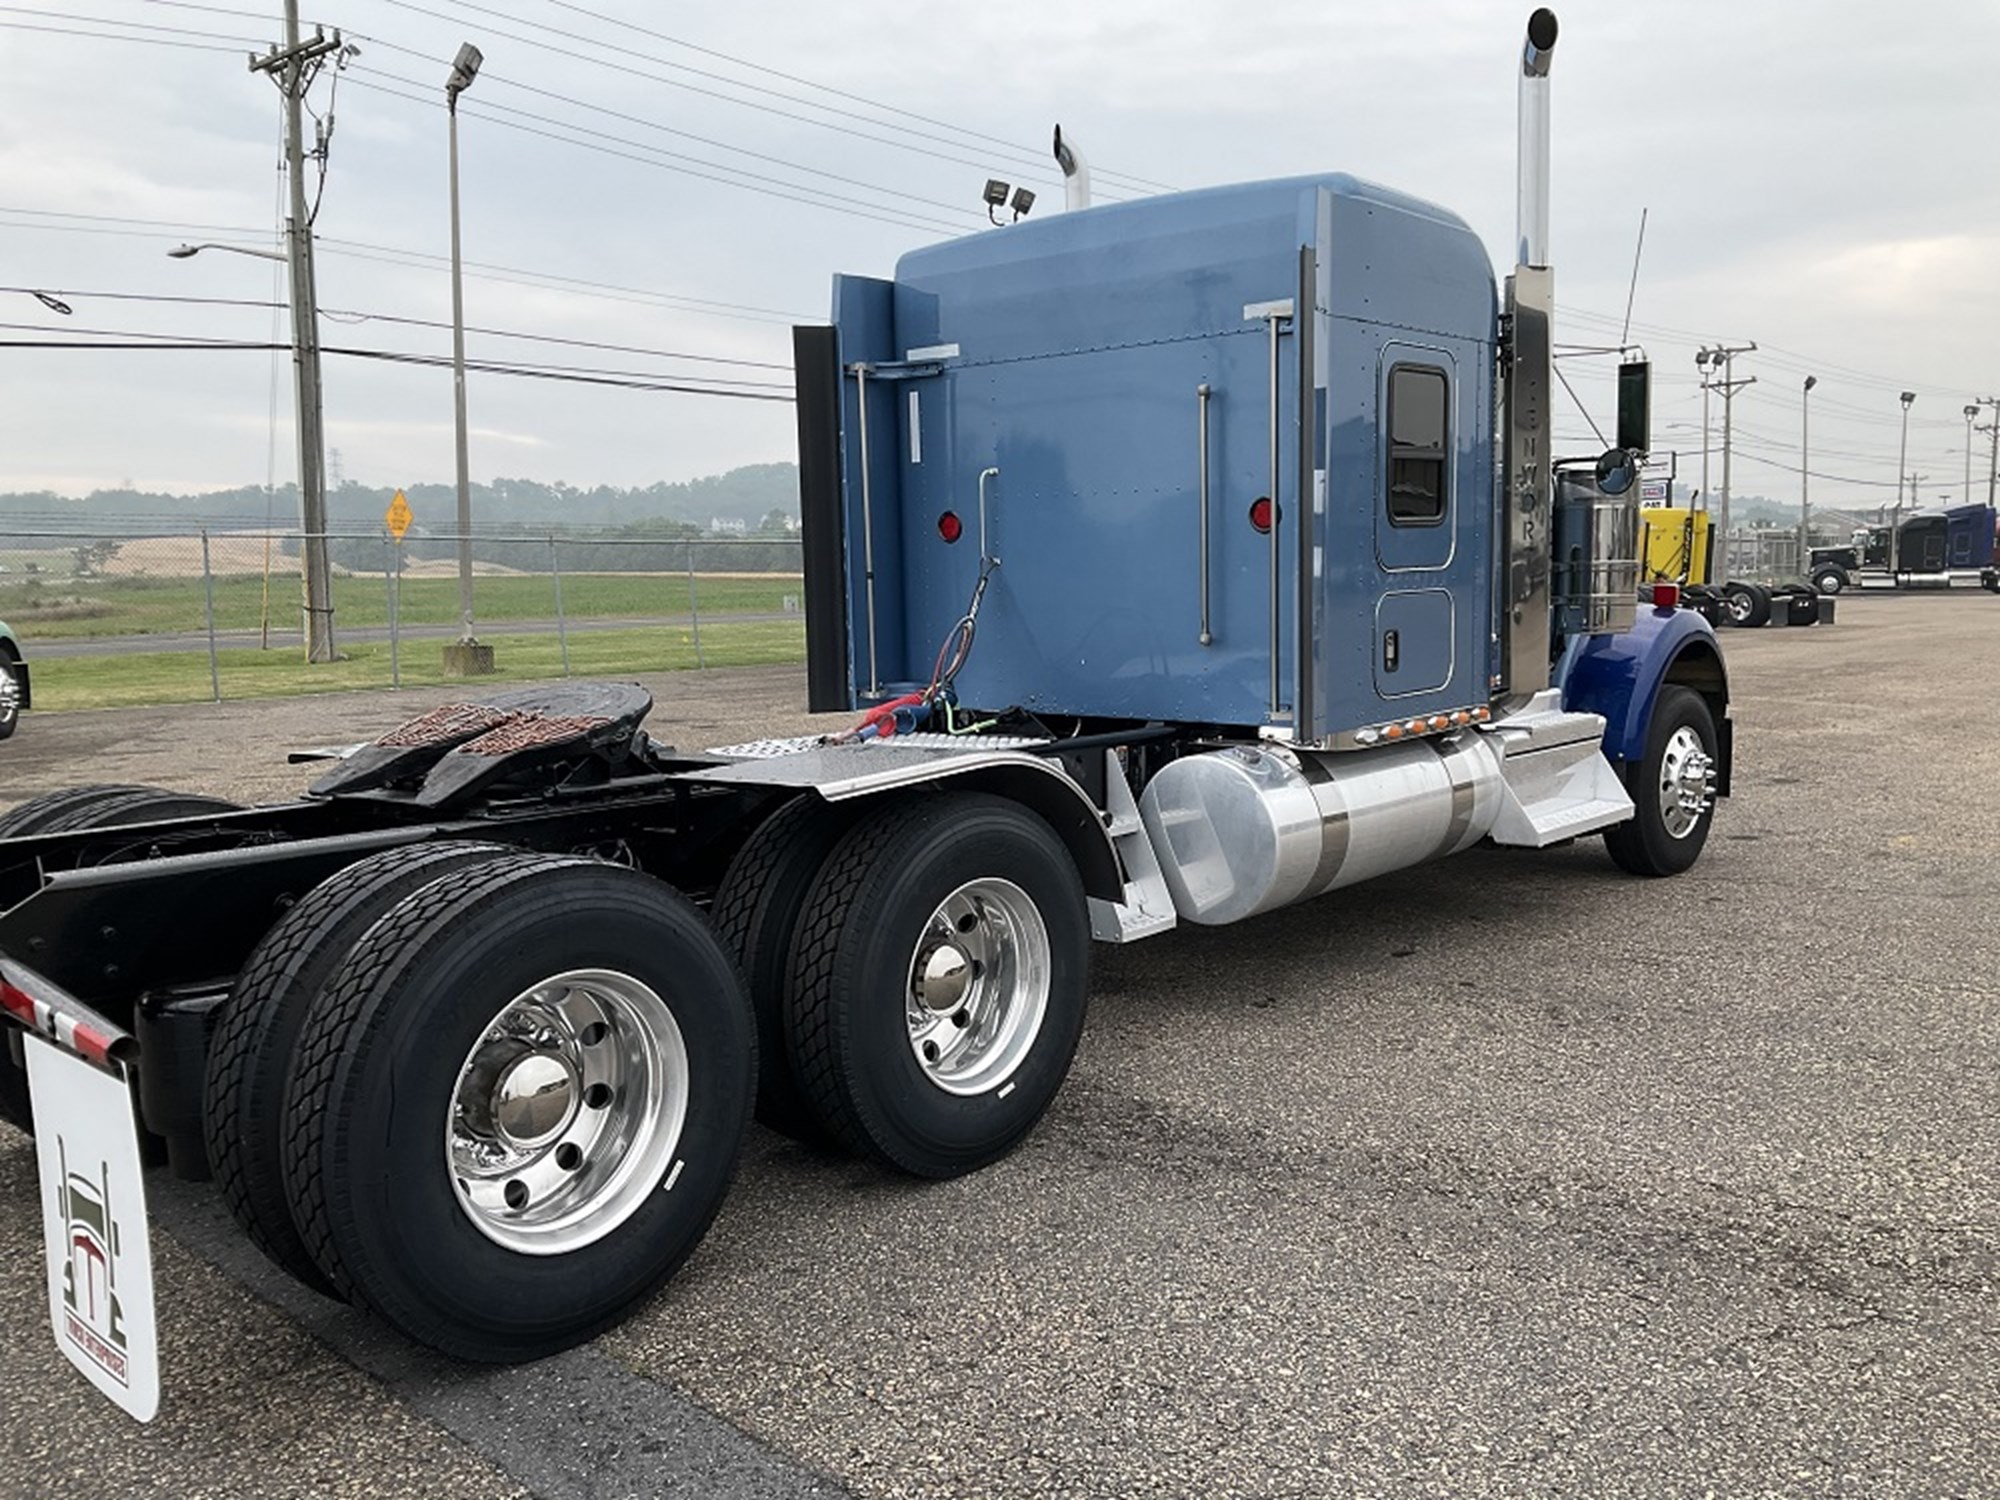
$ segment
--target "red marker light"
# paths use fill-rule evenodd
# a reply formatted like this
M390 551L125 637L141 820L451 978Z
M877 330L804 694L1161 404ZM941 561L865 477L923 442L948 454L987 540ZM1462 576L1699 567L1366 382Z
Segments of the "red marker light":
M937 524L937 529L941 538L948 544L957 542L963 534L963 526L955 512L948 510L940 515Z
M1655 581L1652 585L1652 604L1654 608L1670 610L1677 608L1679 603L1679 587L1674 581Z
M1271 528L1273 512L1272 501L1267 497L1259 497L1251 503L1248 514L1250 523L1259 534L1268 534Z

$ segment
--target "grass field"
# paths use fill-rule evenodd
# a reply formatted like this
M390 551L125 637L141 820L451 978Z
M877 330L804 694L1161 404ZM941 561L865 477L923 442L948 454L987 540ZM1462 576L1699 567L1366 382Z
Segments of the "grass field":
M35 711L129 706L208 699L212 690L207 652L158 652L46 658L34 664ZM345 645L342 662L308 667L297 650L223 649L218 655L222 694L226 700L388 687L393 677L388 643ZM616 677L697 667L694 633L685 625L650 626L574 633L568 643L572 676ZM700 663L712 667L798 662L804 659L804 624L788 621L705 622L700 633ZM563 674L561 643L555 634L510 635L481 632L481 640L495 646L496 675L467 682L467 692L477 692L481 684L546 679ZM444 676L440 641L405 642L401 652L401 685L426 687L467 680Z
M205 590L200 577L67 577L40 582L8 576L0 585L0 613L31 650L36 640L106 638L205 630ZM684 575L565 574L562 579L563 614L572 619L685 618L690 609L690 587ZM775 614L800 608L804 588L798 574L697 576L694 590L700 615ZM474 588L479 625L556 618L555 587L547 575L479 577ZM334 580L335 629L384 627L389 619L389 587L384 577L359 574ZM451 577L405 578L400 585L399 620L405 625L450 624L458 619L457 579ZM231 576L215 579L215 623L218 631L257 630L266 616L263 578ZM274 575L270 581L268 610L273 628L296 631L300 620L297 575Z

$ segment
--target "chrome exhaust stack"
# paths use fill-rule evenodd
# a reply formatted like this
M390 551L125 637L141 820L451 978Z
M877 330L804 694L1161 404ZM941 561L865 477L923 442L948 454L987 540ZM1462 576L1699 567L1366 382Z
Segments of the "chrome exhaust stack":
M1496 702L1503 712L1519 708L1549 684L1551 659L1552 437L1552 352L1553 274L1548 265L1549 180L1549 74L1558 28L1554 12L1540 7L1529 18L1520 69L1517 213L1517 266L1505 285L1505 410L1503 618L1504 644Z
M1528 20L1518 88L1517 185L1517 262L1539 268L1548 265L1550 149L1550 67L1558 30L1557 17L1546 7L1535 10Z
M1065 208L1073 211L1089 207L1091 198L1090 172L1087 160L1072 138L1066 136L1058 123L1054 128L1053 153L1064 175L1065 183Z

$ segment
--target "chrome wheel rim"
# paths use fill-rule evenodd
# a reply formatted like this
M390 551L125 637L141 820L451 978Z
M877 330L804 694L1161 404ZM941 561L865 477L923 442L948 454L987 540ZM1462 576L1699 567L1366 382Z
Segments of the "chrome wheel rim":
M11 722L18 713L21 693L18 679L12 663L0 659L0 723Z
M481 1233L508 1249L539 1256L567 1253L598 1242L632 1216L670 1171L685 1123L689 1090L689 1057L679 1025L661 995L633 976L609 970L576 970L553 976L510 1000L473 1044L459 1070L445 1122L445 1157L460 1208Z
M1668 740L1661 762L1659 805L1663 824L1670 837L1682 840L1690 835L1713 804L1714 763L1693 727L1682 725L1675 729Z
M906 986L906 1018L910 1047L925 1076L942 1091L970 1097L1004 1087L1029 1055L1046 1016L1051 985L1051 948L1046 926L1033 900L1017 885L999 878L981 878L957 887L931 914L912 953Z
M1753 601L1747 593L1733 592L1727 596L1726 606L1733 621L1739 623L1746 622L1752 611Z

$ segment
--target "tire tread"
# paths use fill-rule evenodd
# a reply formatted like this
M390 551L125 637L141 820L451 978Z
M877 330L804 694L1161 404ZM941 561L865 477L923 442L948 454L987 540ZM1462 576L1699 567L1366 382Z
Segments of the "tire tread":
M592 862L563 856L519 855L448 874L403 898L351 949L348 961L312 1005L296 1042L287 1102L282 1172L295 1226L314 1263L344 1299L361 1306L375 1307L364 1288L344 1263L336 1245L324 1171L323 1141L338 1068L360 1033L380 1023L384 970L404 967L424 930L458 905L475 901L526 871Z
M453 865L515 853L508 845L453 842L387 850L355 862L317 886L285 913L254 949L222 1008L211 1041L204 1088L204 1132L208 1161L218 1190L239 1225L268 1259L313 1289L331 1294L335 1291L297 1234L284 1187L281 1161L261 1132L271 1121L245 1118L246 1113L282 1115L285 1072L291 1059L271 1055L292 1028L273 1023L272 1006L309 1007L314 993L295 993L312 970L330 961L335 966L367 930L364 924L339 945L340 930L368 922L415 885L444 875ZM255 1108L259 1081L276 1090L275 1110ZM311 985L315 993L334 972L332 968Z

